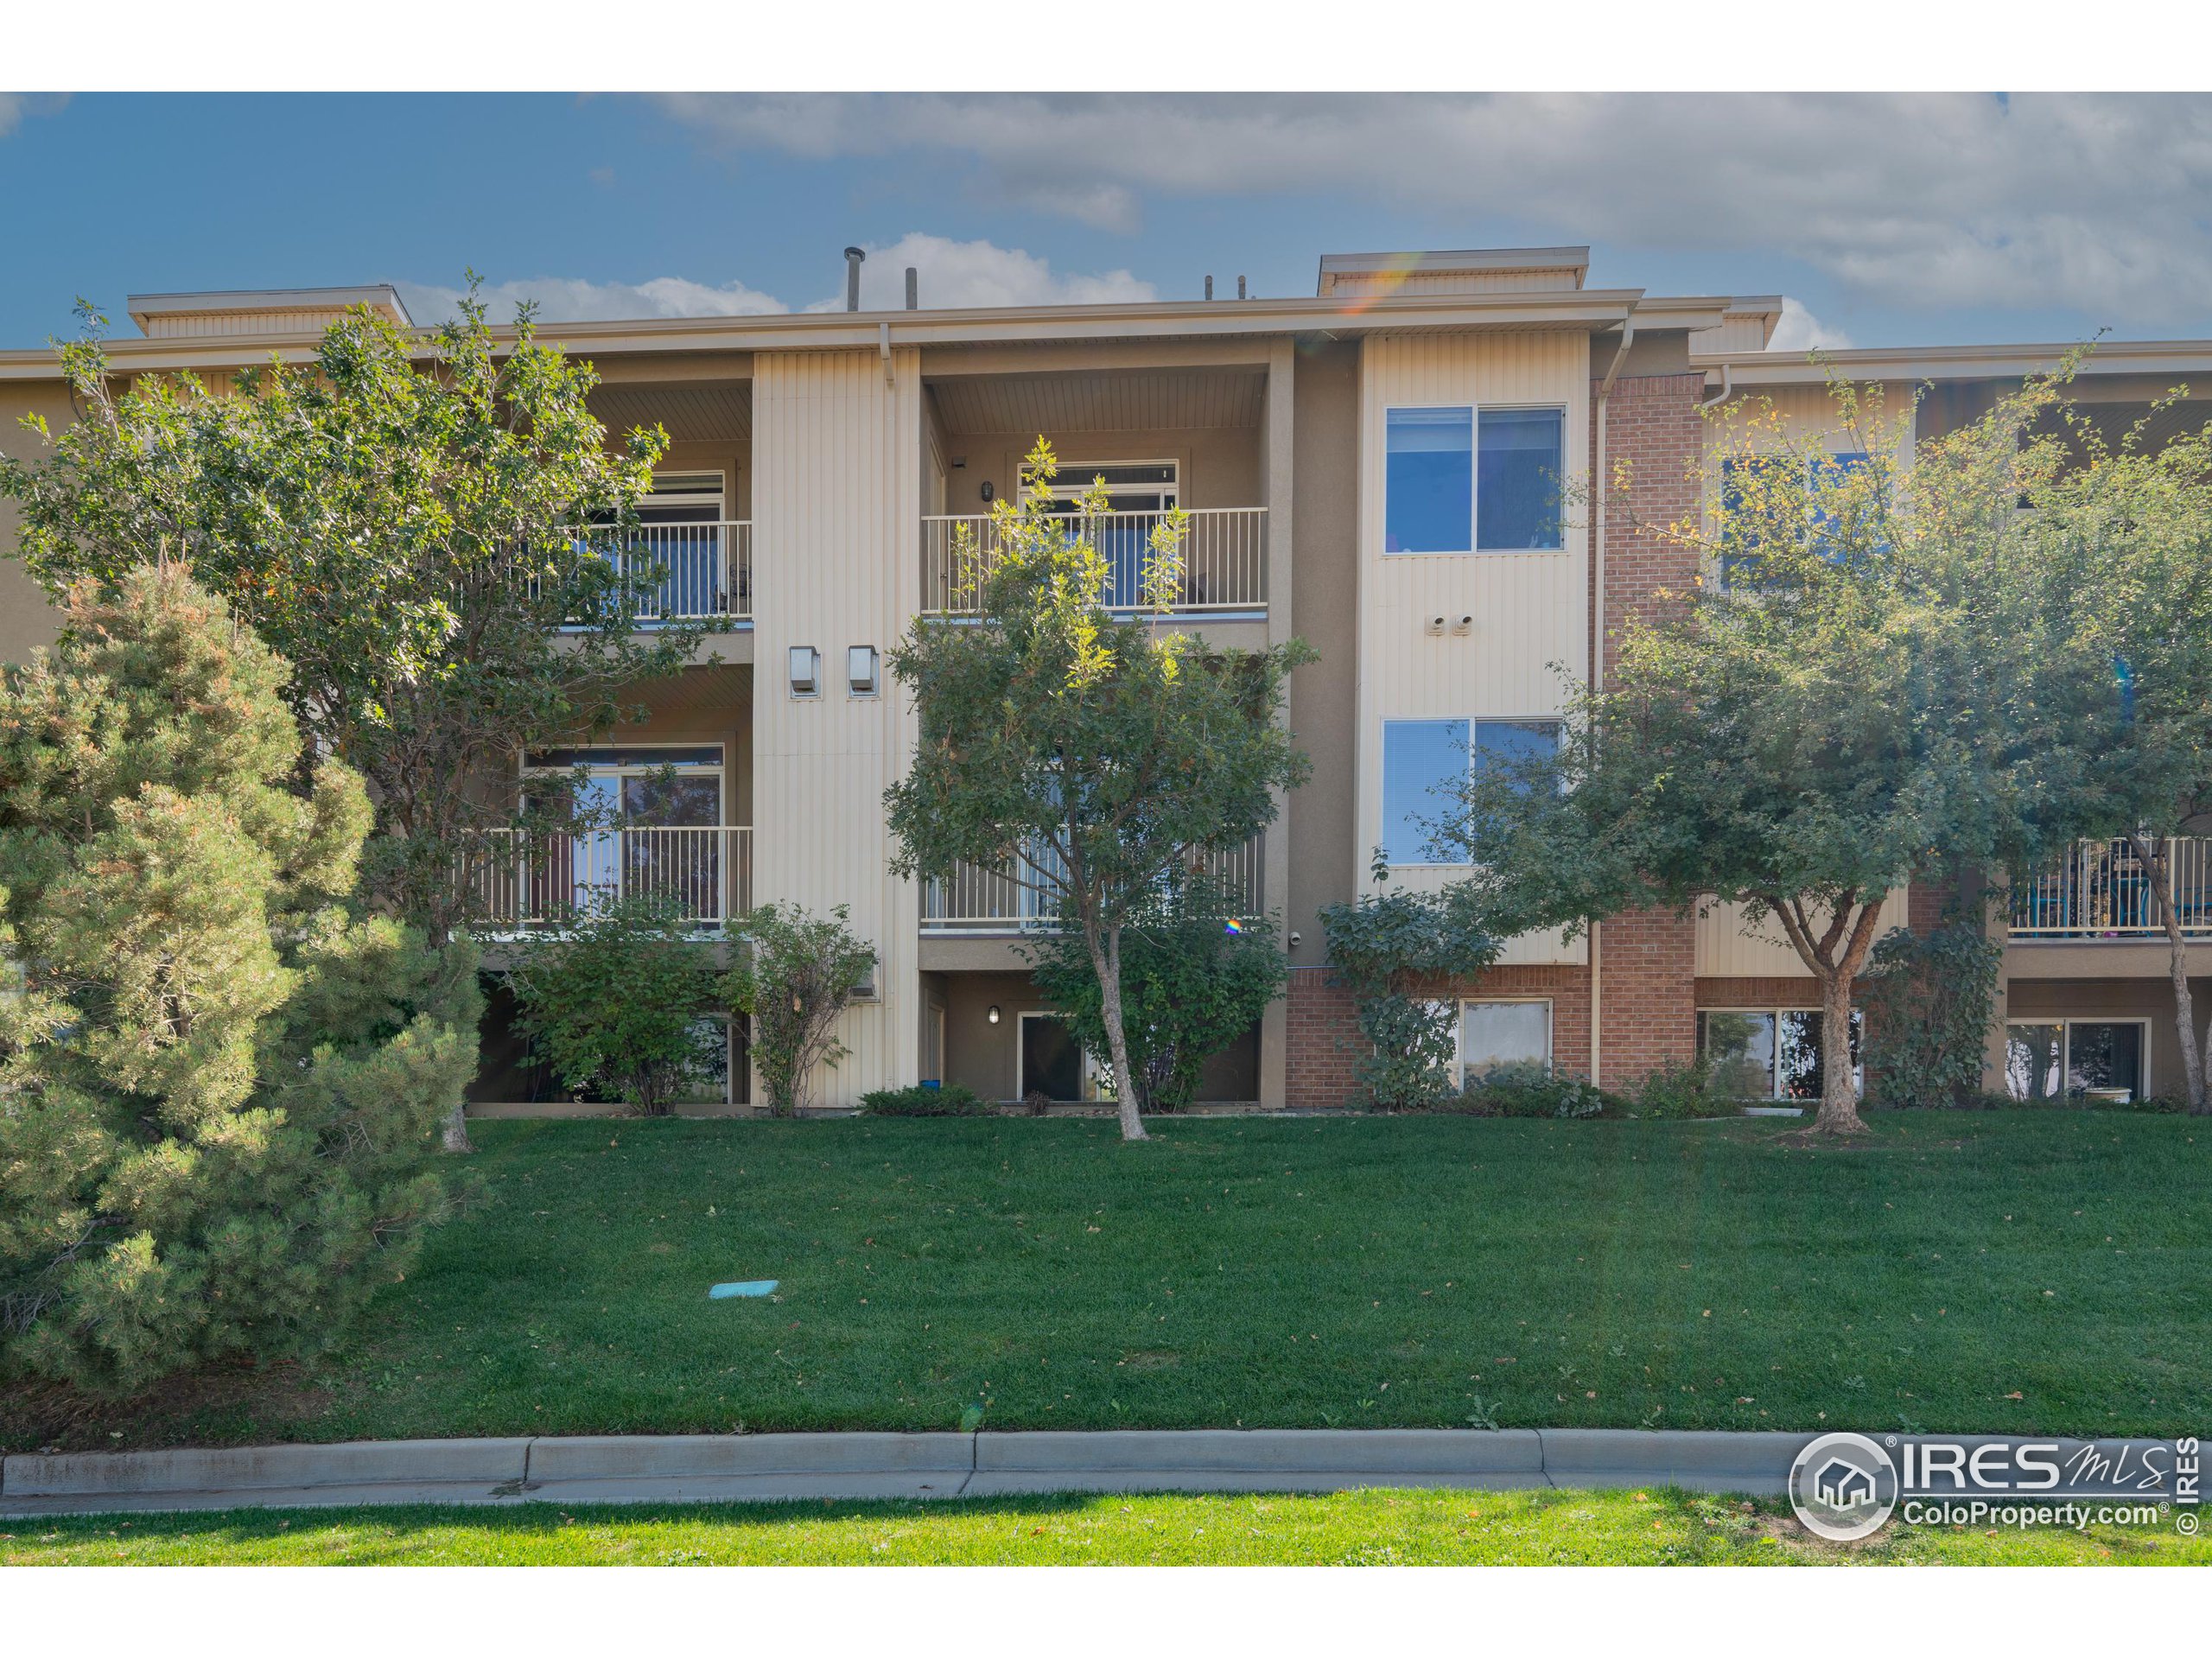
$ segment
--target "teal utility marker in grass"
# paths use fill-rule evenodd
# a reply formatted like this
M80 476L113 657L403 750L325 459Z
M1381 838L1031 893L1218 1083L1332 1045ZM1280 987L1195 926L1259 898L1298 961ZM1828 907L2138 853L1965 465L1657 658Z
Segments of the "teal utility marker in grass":
M777 1287L779 1281L773 1280L727 1282L712 1286L708 1293L710 1300L722 1300L741 1297L765 1297L770 1295Z

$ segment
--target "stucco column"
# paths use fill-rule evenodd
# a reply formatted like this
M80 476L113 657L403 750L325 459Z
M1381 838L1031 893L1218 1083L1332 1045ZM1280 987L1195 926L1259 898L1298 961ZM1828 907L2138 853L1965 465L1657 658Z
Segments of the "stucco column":
M763 353L755 357L753 483L756 677L753 715L755 900L798 903L819 916L846 904L854 931L877 950L876 1001L851 1008L837 1032L850 1055L816 1079L815 1099L825 1105L852 1105L862 1091L913 1083L918 1077L921 1008L918 885L887 873L894 847L885 822L882 793L910 765L917 728L912 707L880 664L918 608L921 412L919 352L894 348L887 359L877 350ZM878 653L880 691L856 696L848 684L847 651L873 645ZM819 652L819 691L806 697L792 694L788 653L800 645Z
M1294 342L1286 340L1273 343L1268 363L1263 432L1263 487L1268 512L1267 573L1268 602L1268 639L1271 645L1283 643L1293 636ZM1262 1020L1259 1076L1260 1103L1277 1109L1287 1103L1287 999L1280 997L1269 1004ZM1284 796L1277 794L1277 817L1268 829L1263 846L1263 886L1267 907L1282 913L1286 929L1290 925L1290 822ZM1287 702L1277 718L1288 721Z

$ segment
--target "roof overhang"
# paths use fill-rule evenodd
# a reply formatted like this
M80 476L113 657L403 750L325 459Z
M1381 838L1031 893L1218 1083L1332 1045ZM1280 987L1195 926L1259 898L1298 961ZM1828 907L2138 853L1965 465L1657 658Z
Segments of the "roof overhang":
M143 332L151 320L192 315L247 315L278 318L295 313L319 317L360 305L378 310L402 326L412 327L412 320L397 290L388 283L353 287L215 291L188 293L133 295L127 299L128 314ZM320 334L321 323L305 325ZM280 332L282 324L273 324L270 332Z
M1725 364L1733 387L1821 383L1834 373L1856 380L2009 379L2051 372L2080 344L2006 344L1943 347L1879 347L1840 349L1819 353L1692 353L1691 365L1708 371L1708 383L1718 384L1719 369ZM2079 375L2202 373L2212 371L2212 340L2106 342L2097 343L2076 368Z
M540 323L537 338L579 354L618 357L632 353L878 349L887 327L893 346L933 347L1049 342L1200 340L1307 335L1344 336L1389 331L1577 329L1617 328L1631 313L1657 327L1700 327L1706 312L1716 321L1726 300L1649 299L1638 289L1224 301L1199 301L931 311L836 312ZM313 344L294 333L111 340L106 347L111 365L120 373L232 369L279 358L296 361L312 354ZM0 378L55 379L60 368L51 350L0 352Z

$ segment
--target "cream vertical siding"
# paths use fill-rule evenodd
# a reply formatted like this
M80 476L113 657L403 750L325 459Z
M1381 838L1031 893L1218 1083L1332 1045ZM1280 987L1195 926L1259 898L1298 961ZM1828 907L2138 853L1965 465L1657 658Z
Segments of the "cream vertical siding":
M823 1104L853 1104L862 1091L912 1082L918 1074L921 1010L917 886L891 875L882 792L907 767L916 730L910 705L888 680L877 699L852 697L843 679L847 646L868 644L887 652L917 609L919 584L917 543L923 467L919 353L894 350L891 385L877 352L763 353L755 359L753 495L757 673L753 750L754 888L758 899L800 903L818 915L848 904L854 931L878 950L878 1002L855 1007L839 1031L851 1055L817 1081ZM821 651L823 690L810 700L790 696L786 648L803 644Z
M1694 972L1697 976L1762 977L1802 976L1808 970L1780 927L1770 917L1764 919L1757 932L1745 932L1743 906L1711 904L1696 919L1694 939ZM1909 892L1901 887L1890 893L1878 915L1877 937L1907 925ZM1815 912L1825 927L1827 912Z
M1385 411L1395 405L1563 406L1566 474L1571 488L1587 482L1589 346L1584 332L1532 332L1517 334L1407 335L1370 340L1363 353L1360 420L1358 760L1354 880L1370 891L1369 856L1381 836L1382 727L1387 719L1540 717L1560 713L1569 689L1558 671L1576 680L1587 673L1587 524L1580 502L1567 502L1562 549L1554 551L1385 556ZM1586 947L1545 937L1512 941L1503 960L1510 963L1581 962ZM1427 619L1472 615L1469 634L1426 632ZM1449 879L1450 872L1414 868L1396 878L1407 886L1428 887Z
M1845 453L1886 435L1897 467L1910 467L1914 452L1914 429L1910 414L1913 388L1903 383L1880 383L1879 421L1883 431L1864 430L1855 435L1841 425L1835 403L1825 384L1772 386L1738 393L1732 404L1745 410L1744 419L1757 422L1759 417L1757 404L1763 400L1770 405L1782 433L1795 440L1818 436L1831 453ZM1726 433L1726 424L1717 424L1707 436L1708 452ZM1862 410L1862 419L1872 415L1873 405ZM1754 435L1755 448L1764 442L1764 435Z

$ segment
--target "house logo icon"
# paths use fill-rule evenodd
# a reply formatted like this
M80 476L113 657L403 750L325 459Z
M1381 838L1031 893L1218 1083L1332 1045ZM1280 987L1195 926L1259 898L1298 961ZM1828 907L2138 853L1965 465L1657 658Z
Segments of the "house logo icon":
M1838 1433L1821 1436L1805 1446L1792 1464L1788 1484L1793 1507L1801 1524L1817 1536L1834 1541L1852 1541L1870 1535L1887 1522L1899 1497L1898 1473L1888 1452L1877 1441L1853 1433Z

